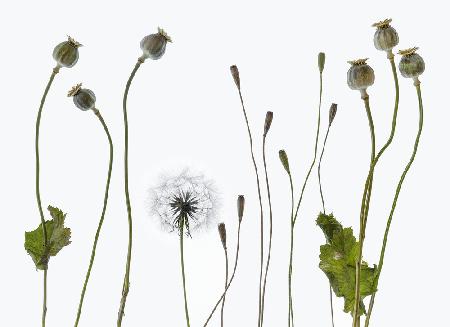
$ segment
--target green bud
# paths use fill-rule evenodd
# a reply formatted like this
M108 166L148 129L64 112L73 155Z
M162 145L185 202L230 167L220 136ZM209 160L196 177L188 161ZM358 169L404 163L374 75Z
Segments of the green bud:
M318 66L320 73L322 73L324 69L325 61L325 53L321 52L318 55Z
M81 83L76 85L68 92L68 97L73 97L73 101L77 108L84 111L91 110L95 109L96 96L95 96L94 92L88 89L81 88L82 84Z
M265 120L264 129L264 134L262 135L266 136L270 128L273 118L273 112L269 111L267 111Z
M280 150L279 153L279 157L282 164L287 173L290 174L290 171L288 157L285 151L286 150Z
M224 249L228 248L227 247L226 242L226 228L224 223L220 223L218 226L218 230L221 241L222 244Z
M245 199L243 195L239 195L237 201L237 209L238 213L239 223L241 223L243 217L245 204Z
M55 47L53 53L53 58L56 60L58 67L65 67L69 68L74 66L78 60L79 56L78 48L82 46L82 45L69 36L67 41L62 42Z

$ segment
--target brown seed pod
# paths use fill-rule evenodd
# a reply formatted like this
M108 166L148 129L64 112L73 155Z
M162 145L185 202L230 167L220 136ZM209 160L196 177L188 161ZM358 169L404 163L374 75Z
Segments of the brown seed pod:
M226 241L226 228L224 223L219 223L218 226L218 230L223 248L225 249L227 248Z

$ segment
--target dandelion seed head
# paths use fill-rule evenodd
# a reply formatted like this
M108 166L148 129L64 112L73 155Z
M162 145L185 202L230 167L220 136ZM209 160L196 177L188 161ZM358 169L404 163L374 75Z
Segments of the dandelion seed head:
M165 175L160 177L161 181L159 185L150 190L150 214L157 218L163 230L171 232L180 232L182 227L187 236L191 236L192 233L206 229L212 225L215 221L218 204L218 196L212 181L208 180L201 174L192 174L187 168L179 174L174 176Z

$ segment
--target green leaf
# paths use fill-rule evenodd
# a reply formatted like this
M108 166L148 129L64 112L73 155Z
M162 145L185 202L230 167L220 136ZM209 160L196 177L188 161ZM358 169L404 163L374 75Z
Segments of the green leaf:
M45 245L43 233L42 222L38 227L38 228L30 232L25 232L25 243L24 245L27 252L31 257L36 266L37 269L43 270L47 269L50 256L56 256L59 251L65 246L70 245L70 240L71 232L69 228L64 227L64 224L66 215L60 209L50 206L49 205L48 209L52 218L53 219L45 221L45 227L47 234L47 245Z
M344 312L353 312L355 303L356 262L358 258L359 244L353 234L352 228L342 228L342 225L331 215L320 214L316 222L324 232L328 242L320 247L320 260L319 267L326 275L336 296L344 298ZM361 315L366 313L363 301L364 297L371 295L375 292L374 281L376 271L376 267L370 268L366 262L362 262L361 269L361 282L360 286L361 296L361 301L359 311Z

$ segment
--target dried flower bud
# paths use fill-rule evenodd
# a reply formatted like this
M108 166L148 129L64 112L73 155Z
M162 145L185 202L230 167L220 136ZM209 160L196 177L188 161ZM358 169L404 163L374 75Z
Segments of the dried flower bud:
M287 173L290 174L290 169L289 164L288 157L285 151L286 150L280 150L279 153L279 157L282 164Z
M320 73L322 73L324 69L325 61L325 53L321 52L318 55L318 65Z
M53 53L53 57L56 61L58 67L65 67L69 68L74 66L78 60L79 54L78 48L82 46L82 45L69 36L67 41L60 43L54 48Z
M347 73L347 82L349 87L354 90L365 90L374 83L375 77L373 69L365 62L369 59L365 58L347 62L352 65L351 66Z
M226 242L226 228L224 223L220 223L218 226L218 229L221 241L224 249L228 248L227 247Z
M143 52L143 58L144 60L148 58L156 60L161 58L165 52L167 42L172 42L172 40L163 29L158 27L158 32L144 37L140 42L140 46Z
M78 108L84 111L95 109L95 105L96 97L93 91L86 89L82 88L82 84L81 83L76 85L68 92L68 97L73 97L73 101L77 108Z
M424 72L425 68L425 64L423 58L415 52L419 49L416 47L408 49L399 51L399 53L402 57L399 64L399 69L403 77L408 78L416 78Z
M239 223L241 223L243 217L245 204L245 199L243 195L239 195L237 201L237 209L238 213Z
M376 27L376 31L374 35L374 44L376 49L386 51L392 55L392 50L399 42L399 37L396 31L390 24L393 19L386 19L386 20L375 23L371 26Z
M337 104L333 103L330 107L329 112L329 125L330 127L336 115L337 111Z
M266 136L270 128L273 118L273 112L269 111L267 111L265 120L264 129L264 134L262 135Z
M230 70L235 83L238 89L240 89L240 82L239 71L236 65L232 65L231 67L230 65Z

